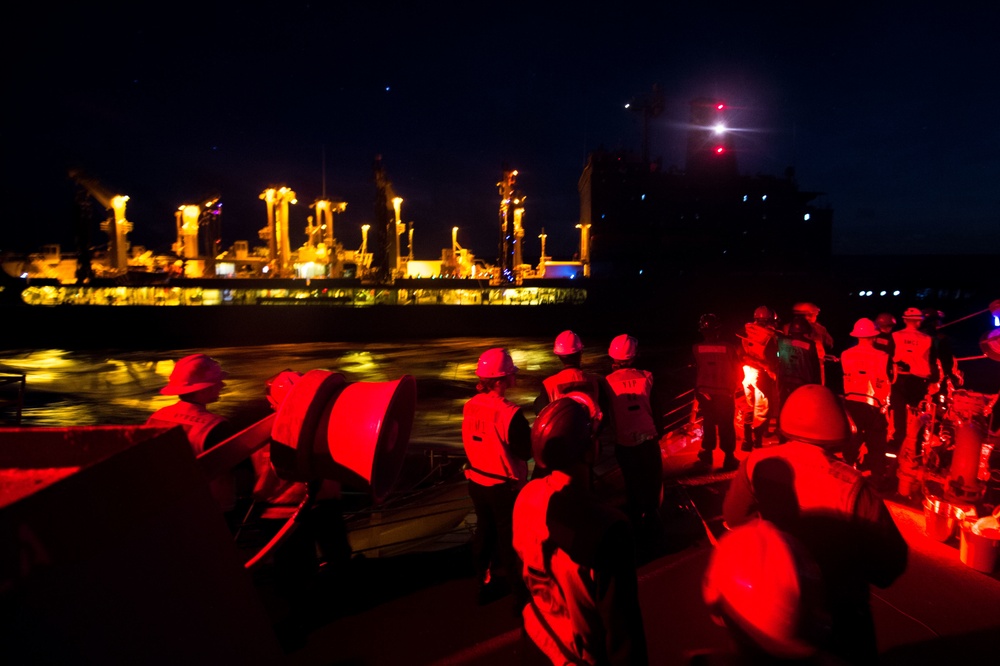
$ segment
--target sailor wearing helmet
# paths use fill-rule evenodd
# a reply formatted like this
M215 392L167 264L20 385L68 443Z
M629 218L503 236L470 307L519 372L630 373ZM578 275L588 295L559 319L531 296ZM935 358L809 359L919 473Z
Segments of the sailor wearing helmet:
M658 432L654 419L650 401L654 376L648 371L634 367L638 352L637 339L623 333L612 340L609 349L613 370L605 379L615 435L615 456L621 471L625 487L627 512L637 533L654 537L659 530L659 508L663 491L663 474Z
M528 478L527 460L531 458L531 438L529 424L521 408L505 397L506 391L514 385L517 368L507 350L493 347L481 355L476 368L477 394L465 404L463 411L462 440L468 463L465 473L477 519L473 545L475 566L480 585L479 602L484 605L514 590L516 604L523 592L512 544L512 518L514 501Z
M160 390L160 394L177 396L179 401L158 410L148 418L146 425L167 427L174 426L182 427L196 456L220 443L236 432L224 417L208 412L207 405L218 401L227 374L214 359L199 353L182 358L175 363L167 385ZM237 496L235 477L226 476L212 481L210 485L213 495L224 512L231 512L235 509Z
M514 509L514 547L523 565L521 571L529 599L522 611L523 628L521 652L523 664L647 664L648 653L639 598L632 531L627 517L593 492L588 479L597 449L589 411L582 403L566 396L547 405L535 419L530 433L534 459L552 471L548 476L530 481L517 499Z
M858 344L843 351L840 361L843 369L843 379L846 408L858 430L850 446L845 449L845 459L848 464L856 464L861 444L865 445L867 452L863 462L864 468L871 471L873 484L880 489L888 481L885 477L886 463L885 453L888 421L886 416L889 396L890 384L887 372L888 356L873 345L879 329L871 319L863 318L857 321L850 335L858 339Z
M602 399L599 376L582 370L582 354L584 346L579 336L571 330L565 330L556 337L553 347L553 352L563 365L563 369L544 380L542 390L535 400L534 407L536 414L550 402L573 392L581 392L589 395L599 406Z
M893 452L898 451L907 435L908 423L907 410L915 410L926 395L930 384L938 381L938 362L932 337L919 329L925 315L919 308L911 307L904 312L903 317L905 329L893 332L895 348L893 361L896 373L896 378L892 386L890 399L892 407L893 432L891 447Z
M782 406L778 426L787 442L753 451L741 463L724 499L723 518L731 529L760 517L798 539L818 564L824 579L824 593L831 616L831 633L828 646L832 654L851 664L876 663L878 654L870 605L870 585L885 588L895 581L906 569L908 547L887 509L861 472L836 459L835 454L849 441L852 429L839 397L822 385L809 384L796 389Z

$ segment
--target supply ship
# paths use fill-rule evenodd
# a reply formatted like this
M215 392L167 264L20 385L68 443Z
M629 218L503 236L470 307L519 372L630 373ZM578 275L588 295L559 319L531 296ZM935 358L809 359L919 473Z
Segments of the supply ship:
M336 341L411 339L480 335L551 336L570 326L581 332L611 337L625 329L644 335L690 334L699 315L712 310L739 327L755 306L766 302L779 311L802 299L822 303L825 312L847 319L918 305L965 313L993 295L983 292L996 258L832 256L833 212L821 192L800 190L790 167L782 177L740 174L730 133L724 131L727 107L720 99L692 100L685 168L663 168L659 161L625 151L594 151L579 178L578 248L570 261L558 261L547 255L545 227L541 227L538 264L529 264L525 255L525 194L517 184L518 171L503 167L497 190L497 256L486 262L458 243L458 226L438 258L424 261L413 256L413 223L402 223L401 204L380 157L375 160L373 224L363 224L360 248L346 249L333 230L349 203L322 194L311 203L303 243L293 242L291 212L299 198L290 186L272 186L259 193L267 218L255 241L238 240L225 249L221 241L222 199L216 195L174 210L176 236L170 252L158 254L128 241L134 225L125 216L129 199L81 171L68 174L78 188L78 248L67 254L56 244L28 256L3 255L0 288L4 324L0 346L8 348L169 348ZM96 201L107 215L101 222L87 212ZM91 241L98 226L107 243ZM636 105L655 109L655 98Z

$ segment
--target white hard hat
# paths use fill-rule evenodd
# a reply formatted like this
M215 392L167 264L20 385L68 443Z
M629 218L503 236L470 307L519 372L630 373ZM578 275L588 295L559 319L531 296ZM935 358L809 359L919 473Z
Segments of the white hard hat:
M195 392L221 383L229 375L222 370L218 362L204 354L199 353L185 357L177 361L171 373L168 384L159 391L164 395L182 395Z
M512 375L518 372L518 368L514 365L512 358L505 348L491 348L482 353L479 359L476 370L476 375L480 378L484 379L504 377Z
M612 359L620 361L625 361L634 359L637 355L637 340L631 336L623 334L614 338L611 343L609 349L609 355Z
M877 336L880 332L873 321L867 318L860 318L855 324L853 329L850 334L853 337L864 338Z
M581 352L584 348L582 341L572 330L565 330L556 337L553 350L555 355L560 356L567 356Z

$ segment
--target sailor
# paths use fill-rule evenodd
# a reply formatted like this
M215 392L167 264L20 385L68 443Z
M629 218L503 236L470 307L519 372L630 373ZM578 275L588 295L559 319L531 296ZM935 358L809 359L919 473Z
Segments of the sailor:
M950 382L952 388L957 388L962 386L964 379L957 362L950 337L940 331L941 324L944 318L944 312L933 308L923 310L924 318L919 329L931 336L938 363L940 380L940 394L949 395L946 382ZM938 394L938 391L931 391Z
M745 325L745 336L741 336L743 351L742 358L744 376L742 383L746 400L743 422L744 426L743 450L748 451L762 446L763 436L768 428L770 416L770 402L777 399L775 387L777 355L777 332L775 328L776 314L767 306L759 306L754 312L754 320Z
M892 408L893 431L890 448L893 453L898 452L908 433L908 410L915 410L924 399L932 382L938 381L938 364L932 337L918 329L923 319L923 313L917 308L911 307L904 312L903 317L905 328L894 332L895 351L893 359L896 375L891 391L890 400Z
M196 457L232 436L236 431L224 417L209 412L206 406L219 400L221 391L225 385L224 380L228 375L215 360L204 354L199 353L183 357L175 363L167 385L160 390L160 394L177 396L179 401L155 411L148 419L145 425L158 426L182 426ZM210 487L213 496L226 516L229 523L236 507L237 497L236 475L230 475L211 480Z
M702 420L703 431L702 446L696 466L700 468L711 468L713 461L713 452L717 445L724 455L722 470L727 471L736 469L739 462L735 455L736 438L734 422L735 408L735 393L740 384L739 364L735 344L721 339L719 321L717 315L709 313L700 317L698 326L704 340L692 346L696 369L695 393L698 414Z
M581 392L590 396L604 411L607 406L603 402L604 398L601 394L599 376L582 370L582 354L584 346L578 335L570 330L565 330L556 337L553 348L553 352L563 365L563 369L544 380L542 390L534 402L534 407L536 414L548 403L571 392Z
M475 569L479 582L479 603L484 604L503 596L512 589L517 597L521 589L519 572L512 547L511 524L514 501L527 480L528 473L527 460L531 458L531 438L529 424L521 408L504 397L507 390L514 386L517 368L508 352L502 348L491 348L480 356L476 370L479 380L476 395L465 404L463 412L462 438L468 464L465 475L469 482L469 492L476 513L477 523L473 544Z
M514 509L514 547L523 565L522 573L529 601L522 610L524 663L555 664L648 664L648 654L639 599L632 530L626 516L592 492L589 482L589 469L597 452L587 409L572 398L560 398L547 405L535 420L530 434L534 457L553 471L548 476L530 481L518 497Z
M788 442L754 451L743 461L724 498L723 518L731 529L760 517L799 540L818 564L824 578L824 591L831 617L830 651L848 664L873 663L878 657L871 609L869 585L886 588L905 571L908 548L885 505L859 471L835 459L834 454L848 442L852 431L839 397L822 385L810 384L795 390L782 407L778 425Z
M849 464L856 464L861 445L868 449L861 468L870 471L873 485L880 490L887 488L886 469L887 417L890 383L886 368L889 362L887 354L873 346L879 331L874 322L866 317L856 322L850 335L858 340L857 345L845 350L841 355L846 410L856 426L857 432L851 443L844 451L844 459Z
M889 371L890 380L893 377L891 364L895 349L895 345L892 334L897 322L896 318L890 313L884 312L877 315L874 322L879 332L873 341L874 346L877 350L885 352L888 355L890 364Z
M606 379L615 438L615 456L622 473L625 488L627 512L636 532L652 536L659 530L659 506L662 500L663 484L662 463L658 432L653 415L650 400L654 378L651 372L634 367L638 352L638 343L634 337L623 334L614 338L610 344L608 353L612 361L612 371Z
M777 399L776 407L779 412L783 403L794 390L804 384L821 384L821 364L815 340L810 338L811 330L809 323L804 317L795 316L786 328L786 334L778 336L777 351Z
M833 348L834 341L827 328L817 321L820 308L813 303L801 302L793 306L793 317L802 317L809 323L809 329L806 338L815 342L817 355L819 360L820 376L820 383L825 384L825 371L824 362L827 355ZM787 335L790 323L784 328Z

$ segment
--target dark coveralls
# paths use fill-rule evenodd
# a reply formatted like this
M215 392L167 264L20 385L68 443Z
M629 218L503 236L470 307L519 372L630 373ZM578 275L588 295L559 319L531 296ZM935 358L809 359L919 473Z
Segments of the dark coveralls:
M729 458L735 453L736 437L734 422L735 406L734 394L740 382L738 357L735 345L715 337L694 345L693 350L697 372L695 387L699 413L703 420L702 450L698 457L705 462L712 462L712 452L717 446Z
M792 336L778 335L778 358L777 373L778 395L778 411L792 392L797 388L806 384L821 384L820 364L815 342L800 336Z

